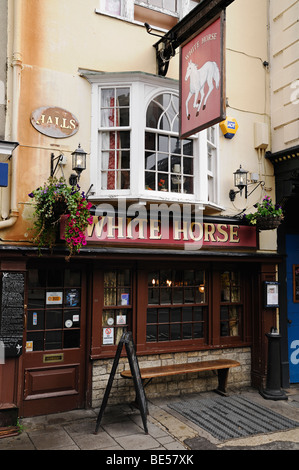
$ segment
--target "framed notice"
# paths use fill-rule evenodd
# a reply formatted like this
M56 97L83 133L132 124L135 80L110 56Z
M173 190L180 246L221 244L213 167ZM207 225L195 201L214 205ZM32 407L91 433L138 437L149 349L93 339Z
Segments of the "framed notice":
M225 119L224 63L225 65L223 41L224 33L224 20L223 13L181 47L180 62L180 138L184 138L204 129Z
M53 305L62 304L63 298L63 292L47 292L46 295L46 304L49 305Z
M293 265L293 301L298 303L299 301L299 265Z
M114 344L114 328L106 327L107 328L103 328L103 345Z
M265 282L264 285L264 306L268 308L275 308L279 307L279 283L277 282L271 281L269 282Z

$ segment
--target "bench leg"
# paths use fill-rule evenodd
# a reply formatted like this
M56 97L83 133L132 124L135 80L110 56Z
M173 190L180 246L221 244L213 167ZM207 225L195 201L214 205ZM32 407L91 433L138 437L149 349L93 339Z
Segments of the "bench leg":
M219 369L218 372L218 387L215 391L220 394L220 395L227 396L227 390L226 392L227 385L229 368L225 368L227 369Z

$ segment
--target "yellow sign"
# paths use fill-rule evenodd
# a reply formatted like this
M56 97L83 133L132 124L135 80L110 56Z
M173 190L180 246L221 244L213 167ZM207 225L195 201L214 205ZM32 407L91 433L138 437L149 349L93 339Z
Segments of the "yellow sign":
M220 122L219 126L222 131L225 138L232 139L236 133L239 127L237 122L235 118L231 118L227 117L224 121Z
M26 352L32 352L33 350L33 341L26 341Z

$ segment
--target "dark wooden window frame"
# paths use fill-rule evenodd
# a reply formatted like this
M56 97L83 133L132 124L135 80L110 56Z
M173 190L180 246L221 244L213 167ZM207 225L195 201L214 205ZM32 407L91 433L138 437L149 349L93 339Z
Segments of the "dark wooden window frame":
M40 264L33 264L28 267L26 301L26 327L27 335L26 340L31 338L32 334L41 333L43 345L34 351L50 351L53 349L75 349L79 348L82 340L81 335L81 313L86 307L86 294L83 286L85 283L85 273L81 265L71 265L73 266L48 264L47 267ZM44 285L30 285L29 281L30 271L34 270L43 271L48 275L51 270L56 271L61 271L63 280L63 286L59 282L51 287L45 279ZM52 291L63 292L63 300L61 304L46 304L45 294ZM46 339L47 333L56 333L61 333L61 346L46 348ZM65 273L67 269L80 272L80 283L75 285L65 283ZM50 326L46 324L46 317L49 312L61 314L60 326L56 325ZM79 305L66 304L66 293L75 290L79 295ZM44 297L40 306L34 306L31 302L31 291L39 292ZM66 320L65 315L72 315L77 313L80 319L73 323L71 327L67 327L65 323ZM39 324L34 328L33 319L35 314L43 314L43 322L41 327ZM65 334L76 333L80 335L69 345L65 344L66 339Z
M104 270L130 268L132 273L132 302L128 307L133 312L129 327L132 332L138 354L155 354L171 352L180 352L196 350L204 350L242 346L249 346L251 342L251 326L252 302L252 275L254 271L239 263L233 263L229 266L223 263L182 263L165 262L163 264L146 262L136 263L132 262L107 264L102 268L96 269L94 273L93 288L92 341L91 355L92 359L115 356L116 345L102 345L102 315L104 299L103 274ZM146 322L148 302L148 272L158 267L165 269L169 268L178 269L205 269L206 274L207 292L204 306L207 306L206 327L204 338L156 342L146 342ZM236 270L241 272L241 295L240 302L235 303L221 302L220 295L220 275L223 270ZM242 317L239 324L238 336L221 336L220 331L220 305L242 305ZM185 304L192 307L194 304Z

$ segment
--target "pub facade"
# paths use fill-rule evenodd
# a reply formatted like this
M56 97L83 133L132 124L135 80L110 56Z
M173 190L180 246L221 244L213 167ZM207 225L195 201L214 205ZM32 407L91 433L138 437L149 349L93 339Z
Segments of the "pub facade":
M0 364L0 400L2 409L16 409L19 416L32 416L79 408L100 406L109 377L118 342L125 330L132 333L140 366L156 366L218 358L236 359L241 364L229 373L229 387L265 387L267 362L267 332L280 326L278 304L265 302L265 288L270 283L276 286L281 258L277 250L276 230L259 231L242 217L267 195L275 201L275 181L273 163L264 156L269 143L267 86L269 82L268 67L254 57L267 58L267 1L254 0L249 7L240 0L228 2L225 11L225 97L227 122L237 122L233 134L223 131L218 122L180 138L181 115L179 70L180 54L178 47L161 74L153 39L143 24L149 21L155 33L162 36L192 12L197 12L202 2L155 2L89 0L85 2L53 1L42 7L37 0L7 2L8 36L7 110L4 140L19 143L7 161L9 168L8 186L2 188L0 229L1 306L1 334L6 352L4 364ZM79 186L89 204L89 222L81 251L69 257L65 242L65 217L61 218L55 244L50 248L36 246L32 234L36 201L30 195L47 181L50 175ZM146 388L147 397L176 395L213 389L217 379L211 371L153 380ZM131 402L135 395L133 383L118 374L129 365L124 352L111 390L111 403ZM77 178L72 165L74 149L87 154L87 167ZM234 174L240 165L248 171L248 190L234 187ZM210 32L202 43L202 49L217 36ZM188 108L196 120L192 97ZM237 26L245 14L247 19L242 29ZM209 108L209 99L199 113ZM258 21L252 10L260 12ZM253 42L250 32L257 31ZM82 31L74 33L79 24Z

